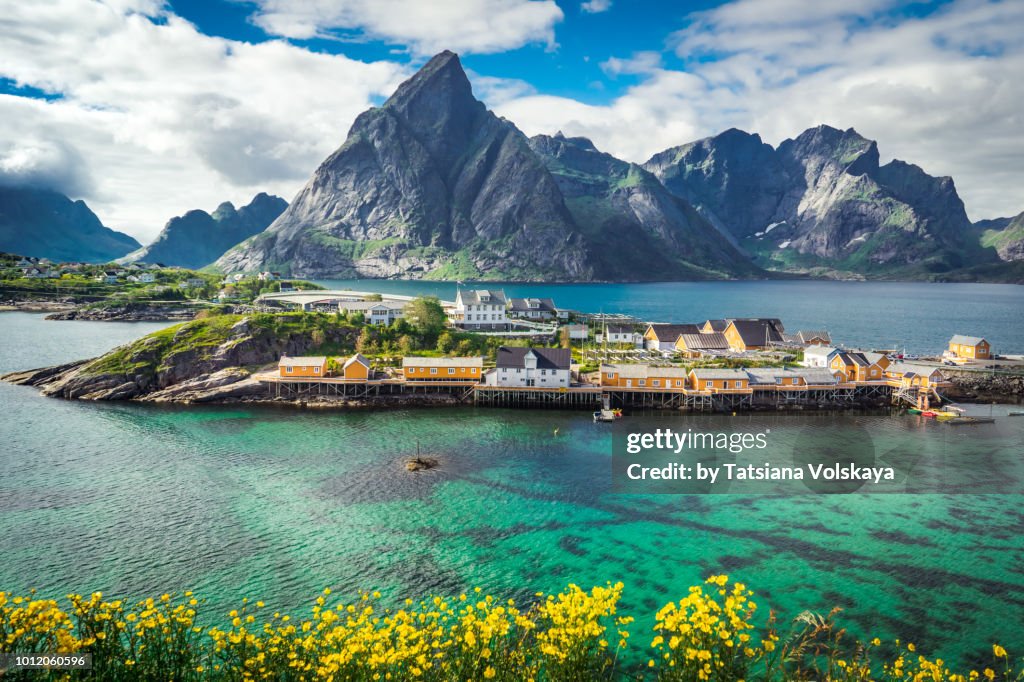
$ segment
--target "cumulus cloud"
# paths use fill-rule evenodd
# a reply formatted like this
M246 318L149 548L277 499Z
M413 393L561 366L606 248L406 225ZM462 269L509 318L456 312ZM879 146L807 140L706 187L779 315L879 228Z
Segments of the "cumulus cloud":
M403 45L419 54L434 53L446 49L462 52L489 53L513 49L534 42L554 46L554 27L564 16L554 0L460 0L456 2L423 2L419 0L255 0L258 10L252 20L270 34L297 39L334 36L340 31L358 32L361 36Z
M16 141L0 141L0 186L25 186L59 191L75 198L88 198L94 195L95 187L91 172L82 155L71 145L61 140L44 140L28 138Z
M759 133L773 145L821 123L845 129L851 127L878 141L883 159L896 157L916 163L932 174L952 176L972 218L1017 214L1024 209L1024 197L1020 193L1024 139L1020 102L1024 101L1024 44L1019 37L1024 29L1024 3L980 0L956 0L920 18L902 16L896 0L820 0L812 4L799 0L738 0L692 16L668 42L686 69L671 70L636 55L602 64L607 73L645 72L644 80L607 105L593 106L562 98L529 95L502 103L497 109L530 134L561 129L569 134L590 136L600 148L633 161L643 161L656 151L716 133L733 126Z
M290 199L314 167L342 142L355 116L390 93L409 73L409 68L389 62L364 63L341 56L316 53L279 41L251 44L207 36L154 0L108 0L104 2L57 1L45 3L4 3L4 38L0 43L0 76L62 96L51 102L21 97L0 96L0 149L22 149L26 140L73 140L81 162L68 168L91 169L97 202L89 201L108 224L144 240L156 234L167 219L194 207L214 207L223 200L246 201L258 190L274 191ZM71 194L86 192L88 173L77 169L72 175L48 174L47 182Z

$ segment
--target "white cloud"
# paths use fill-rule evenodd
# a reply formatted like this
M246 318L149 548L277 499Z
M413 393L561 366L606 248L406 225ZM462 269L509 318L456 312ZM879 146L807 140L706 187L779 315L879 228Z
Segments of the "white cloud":
M46 155L34 151L40 165L70 140L84 161L85 176L63 178L64 192L87 198L105 223L143 240L153 237L167 219L193 208L213 208L223 200L246 201L258 190L274 191L290 199L315 166L342 142L354 117L393 90L409 71L388 61L368 64L338 56L318 54L276 40L254 45L207 36L154 1L79 2L17 3L0 1L4 29L0 49L0 76L63 96L52 102L12 96L0 97L0 149L51 149ZM50 148L34 142L26 146L24 140L49 141ZM50 172L46 181L54 185L60 177ZM81 180L92 176L94 188Z
M759 133L773 145L821 123L854 129L878 142L884 159L896 157L918 164L931 174L952 176L972 218L1017 214L1024 209L1022 193L1024 141L1020 102L1024 101L1024 41L1024 3L958 0L923 18L898 18L894 0L868 0L858 3L836 0L807 3L802 0L739 0L691 17L691 23L673 36L671 43L688 71L653 67L649 57L609 60L603 66L608 73L647 72L645 80L605 106L591 106L560 98L529 95L502 103L497 109L530 134L562 129L566 134L590 136L600 148L630 160L643 161L656 151L735 127Z
M81 154L70 144L60 139L34 139L29 135L17 141L0 141L0 185L11 186L27 186L55 190L78 196L92 196L95 192L95 184L89 168Z
M600 64L601 68L608 76L615 77L622 74L652 74L662 68L662 54L652 51L644 51L635 53L629 58L612 57Z
M563 13L553 0L460 0L456 2L424 2L420 0L255 0L259 9L253 18L254 22L270 34L297 39L331 36L338 31L353 31L364 37L405 45L418 54L431 54L446 49L460 52L491 53L517 48L534 42L554 46L554 25L563 19Z
M581 10L586 13L601 13L610 10L612 4L612 0L587 0L581 3Z

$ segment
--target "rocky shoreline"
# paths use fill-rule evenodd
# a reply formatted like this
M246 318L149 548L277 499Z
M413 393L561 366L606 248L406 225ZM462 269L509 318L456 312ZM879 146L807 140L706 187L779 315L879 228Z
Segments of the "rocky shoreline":
M1024 374L980 374L959 373L948 376L953 385L947 392L948 397L955 400L962 400L980 402L1014 403L1019 404L1024 402Z
M171 322L192 320L199 309L193 306L181 305L130 304L130 305L111 307L79 306L46 315L45 320L125 321L167 321Z

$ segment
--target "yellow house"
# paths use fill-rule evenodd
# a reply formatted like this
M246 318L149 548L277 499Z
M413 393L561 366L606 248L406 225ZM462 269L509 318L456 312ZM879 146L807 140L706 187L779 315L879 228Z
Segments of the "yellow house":
M743 352L768 348L785 342L781 322L773 318L752 318L750 319L730 319L723 333L732 351Z
M948 353L958 358L969 359L991 359L991 349L990 344L983 338L956 334L950 340L948 348Z
M890 364L888 357L882 353L866 352L840 351L833 356L830 367L833 371L839 373L843 381L852 382L882 381L886 379L886 370Z
M891 366L886 372L886 377L890 384L903 388L913 388L929 389L944 386L947 382L944 376L938 368L919 365L909 365L901 363Z
M343 376L346 381L364 381L368 380L370 371L370 363L368 359L361 354L357 353L350 358L344 363L342 372Z
M279 362L279 374L283 377L322 377L326 375L326 368L327 360L326 356L302 356L296 357L282 356Z
M414 381L471 382L475 383L481 381L483 360L481 357L422 357L408 356L403 358L402 374L405 381Z
M689 372L690 387L695 390L722 393L751 393L750 378L746 371L739 369L711 368L695 368Z
M664 367L634 364L601 364L601 387L640 389L645 389L653 391L684 391L687 387L687 374L685 368L673 367Z
M680 334L675 343L675 350L685 357L692 358L699 358L706 354L714 355L725 352L730 350L730 345L724 334L716 332L704 332L696 334Z
M659 323L649 325L643 335L644 347L649 350L664 351L671 351L680 334L699 333L699 327L695 324L663 324Z

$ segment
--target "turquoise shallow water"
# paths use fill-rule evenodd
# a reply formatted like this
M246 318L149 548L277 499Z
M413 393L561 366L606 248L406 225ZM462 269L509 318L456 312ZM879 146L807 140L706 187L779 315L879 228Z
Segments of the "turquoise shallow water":
M0 589L40 588L46 594L96 590L135 597L192 587L222 612L245 596L264 598L271 607L297 612L326 585L339 596L379 587L387 597L456 592L473 586L526 599L535 591L624 580L626 609L640 616L638 631L656 609L711 572L725 571L756 589L760 603L792 616L807 608L822 612L839 605L854 632L912 640L950 661L980 662L994 640L1024 652L1024 513L1019 495L677 496L612 494L610 480L610 434L581 413L463 409L343 413L261 408L162 409L130 404L94 405L42 399L31 389L0 385L0 439ZM79 322L43 322L39 316L3 314L0 372L90 355L153 327ZM768 426L781 436L827 442L836 428L869 428L876 449L913 441L916 430L934 428L909 418L802 416L737 417L745 428ZM1024 420L1003 419L996 430L958 432L963 446L980 461L1024 453ZM418 447L443 461L441 469L411 476L400 465ZM672 417L671 424L718 424L705 418Z
M949 337L956 333L985 336L999 353L1024 353L1024 286L993 284L951 284L902 282L771 281L742 281L734 282L674 282L627 284L536 284L468 283L464 286L503 288L510 297L551 296L560 307L583 311L630 314L649 321L692 322L724 317L781 317L788 330L828 329L838 344L880 348L905 348L914 353L937 353L946 348ZM454 301L457 284L451 282L327 280L318 283L331 288L380 291L408 295L430 294Z

